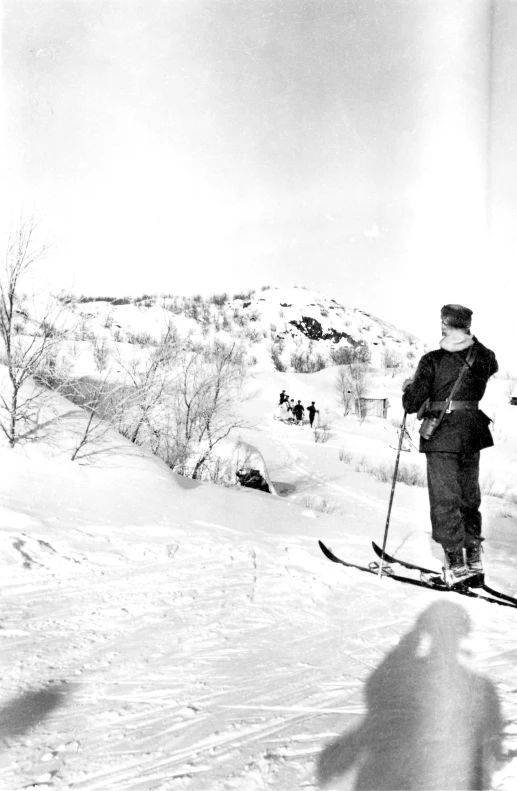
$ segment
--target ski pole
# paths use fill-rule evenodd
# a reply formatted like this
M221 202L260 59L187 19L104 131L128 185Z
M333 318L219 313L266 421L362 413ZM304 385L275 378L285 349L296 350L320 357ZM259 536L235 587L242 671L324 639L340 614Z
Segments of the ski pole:
M382 552L384 556L385 549L386 550L387 539L390 521L391 512L394 496L395 487L397 478L400 457L402 445L404 438L406 429L405 426L407 413L405 411L400 429L399 441L396 460L391 491L388 510L382 546ZM383 556L381 557L379 567L379 578L382 578L383 560Z

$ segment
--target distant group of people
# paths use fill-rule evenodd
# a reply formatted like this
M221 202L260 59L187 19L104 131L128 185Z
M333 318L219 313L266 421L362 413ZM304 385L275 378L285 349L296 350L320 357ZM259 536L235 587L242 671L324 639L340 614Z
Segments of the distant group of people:
M312 429L316 414L319 414L314 401L312 401L310 406L306 407L303 406L300 399L295 403L294 399L289 397L283 389L280 394L279 406L281 413L281 419L295 422L298 426L302 423L305 411L308 413L310 426Z

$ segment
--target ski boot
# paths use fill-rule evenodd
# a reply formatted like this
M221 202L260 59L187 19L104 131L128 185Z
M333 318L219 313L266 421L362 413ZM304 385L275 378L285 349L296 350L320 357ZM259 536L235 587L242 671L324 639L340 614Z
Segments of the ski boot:
M464 557L463 548L457 550L444 550L445 558L445 565L442 570L442 574L421 572L421 581L438 588L461 589L470 585L470 573L467 568Z
M463 588L470 585L470 581L471 575L468 569L465 561L463 548L456 550L444 550L445 557L444 580L447 587L452 588Z
M469 587L482 587L485 581L483 565L481 557L482 547L480 542L467 546L465 549L466 564L469 575L468 583Z

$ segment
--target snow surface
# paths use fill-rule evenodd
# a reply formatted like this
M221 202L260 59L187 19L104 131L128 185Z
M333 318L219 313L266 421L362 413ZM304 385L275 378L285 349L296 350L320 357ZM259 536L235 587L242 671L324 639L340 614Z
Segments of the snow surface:
M316 544L321 537L339 555L366 566L372 559L371 540L382 541L391 486L356 468L395 461L401 384L407 373L385 377L379 371L374 386L386 388L391 404L387 419L342 417L335 402L332 368L311 375L256 370L251 385L253 397L241 406L255 427L242 432L242 439L260 450L278 496L180 478L154 457L115 434L107 434L99 451L84 464L69 462L74 423L84 419L76 409L65 430L48 441L0 451L0 537L3 657L2 679L0 788L10 791L32 788L95 791L175 789L226 791L392 788L395 767L408 788L437 788L436 766L455 772L443 754L443 732L450 738L448 756L464 755L453 740L469 725L455 713L469 711L469 699L479 687L484 695L475 699L482 732L489 734L496 702L501 708L499 758L492 767L489 750L480 753L495 789L514 790L517 771L517 611L451 594L425 591L331 564ZM516 596L517 509L511 499L517 461L517 409L507 406L503 381L492 380L482 407L495 418L496 447L482 452L482 480L495 496L484 496L485 563L491 585ZM441 557L431 543L426 489L397 484L387 550L439 569ZM308 426L296 427L277 420L278 393L283 389L306 405L314 400L331 432L326 442L317 442ZM414 450L403 453L402 463L424 466L423 457ZM373 763L366 738L367 732L376 739ZM477 737L471 736L460 744L467 753ZM466 778L449 788L471 788ZM414 421L409 421L413 440L417 438ZM56 411L63 411L63 399L56 399Z

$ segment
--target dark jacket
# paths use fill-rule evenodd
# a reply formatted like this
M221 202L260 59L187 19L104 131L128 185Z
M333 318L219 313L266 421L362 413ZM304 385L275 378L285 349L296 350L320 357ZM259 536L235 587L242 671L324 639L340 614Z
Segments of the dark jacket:
M422 356L412 383L405 390L403 396L403 407L409 413L416 413L428 397L432 401L445 401L449 396L466 358L469 350L453 352L441 348ZM420 439L420 451L425 453L438 451L445 452L472 453L493 445L493 440L489 429L490 419L480 410L458 410L444 415L442 422L429 440ZM488 379L499 370L494 353L473 337L473 344L476 354L473 364L467 371L454 395L454 400L462 400L479 401L484 395ZM440 411L429 414L439 416Z

